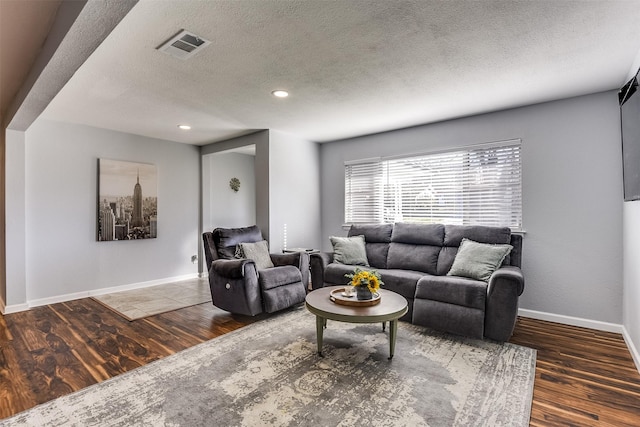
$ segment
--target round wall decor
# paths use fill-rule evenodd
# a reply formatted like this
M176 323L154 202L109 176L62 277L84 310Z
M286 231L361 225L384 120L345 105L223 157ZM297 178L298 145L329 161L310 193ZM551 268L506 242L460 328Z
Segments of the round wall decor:
M233 177L230 181L229 183L230 187L234 192L238 192L241 184L239 179L235 177Z

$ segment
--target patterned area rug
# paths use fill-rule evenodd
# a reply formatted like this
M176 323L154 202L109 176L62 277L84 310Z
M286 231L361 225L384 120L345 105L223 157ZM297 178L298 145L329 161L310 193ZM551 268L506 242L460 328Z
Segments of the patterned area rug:
M103 426L267 426L527 426L529 422L535 367L535 350L511 344L500 344L454 337L400 322L394 359L388 360L388 337L379 324L359 325L329 321L324 336L324 358L316 355L315 318L302 307L297 307L119 376L39 406L0 422L1 426L58 426L62 425Z
M91 298L130 321L178 309L211 301L211 295L207 279L193 279L172 283L96 296Z

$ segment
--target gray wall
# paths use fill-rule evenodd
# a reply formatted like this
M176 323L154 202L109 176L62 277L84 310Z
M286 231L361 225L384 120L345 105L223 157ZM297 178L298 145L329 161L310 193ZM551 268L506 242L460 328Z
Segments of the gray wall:
M270 186L269 179L269 130L262 130L251 134L224 141L214 143L200 147L200 153L202 157L203 174L203 178L208 174L207 169L210 167L208 157L209 154L219 153L232 149L251 145L255 145L255 192L256 196L255 205L255 211L256 223L260 228L265 239L269 241L269 190ZM203 188L203 194L208 194L209 180L202 182ZM201 231L211 231L205 229L207 225L203 224ZM201 253L200 259L202 264L203 257Z
M619 112L616 93L614 91L542 104L325 144L321 146L321 186L323 247L329 250L328 235L344 235L344 161L356 159L410 153L518 138L523 140L523 221L526 232L523 249L523 268L526 279L526 287L520 303L521 308L618 324L622 323L622 182Z
M283 236L284 224L287 224L288 247L317 247L321 244L320 223L320 194L319 145L282 132L271 130L264 130L249 135L207 145L200 148L203 158L212 153L216 153L243 146L256 145L255 167L256 185L256 221L269 245L272 253L280 252L284 245ZM204 159L203 168L208 164Z
M13 236L9 247L19 249L18 241L21 237L25 244L25 283L14 280L7 285L16 294L25 288L27 301L84 292L103 288L192 275L198 271L189 258L198 251L199 151L197 147L84 126L38 120L26 131L23 171L25 178L23 191L25 202L25 232L23 236ZM158 238L138 241L116 242L96 242L97 162L97 158L104 158L151 163L158 167ZM7 304L19 304L25 302L9 296ZM17 204L19 195L11 194L11 204ZM17 171L11 175L20 176L21 165L13 164ZM11 163L20 161L19 156L12 154Z
M282 132L270 130L269 156L270 160L270 227L271 231L270 246L273 252L280 252L284 246L284 223L287 227L287 247L318 248L321 243L320 224L320 192L319 145Z
M204 230L211 230L216 227L242 227L256 224L256 190L255 167L255 156L237 153L221 153L205 156L209 161L209 167L205 177L205 171L203 167L203 181L208 183L202 186L204 190L208 186L207 196L203 203L205 209L204 222ZM239 191L235 193L230 187L229 182L233 177L238 178L241 183Z

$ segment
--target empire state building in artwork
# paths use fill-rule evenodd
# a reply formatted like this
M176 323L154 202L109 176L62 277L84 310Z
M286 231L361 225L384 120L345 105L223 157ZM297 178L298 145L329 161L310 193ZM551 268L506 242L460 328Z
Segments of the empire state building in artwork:
M133 198L133 211L132 216L131 227L144 227L143 212L143 208L142 189L140 183L139 176L139 172L138 170L137 181L134 187Z
M98 169L99 175L98 222L97 241L115 241L157 238L158 228L157 203L157 171L155 165L106 159L99 159ZM144 183L144 198L142 187ZM130 190L133 183L133 192Z

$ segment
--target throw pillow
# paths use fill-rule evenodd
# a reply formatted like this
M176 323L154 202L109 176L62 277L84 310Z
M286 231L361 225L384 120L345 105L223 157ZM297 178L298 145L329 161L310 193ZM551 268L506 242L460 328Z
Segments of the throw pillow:
M451 268L447 275L450 276L460 276L488 282L492 274L502 263L513 247L507 244L486 244L477 242L463 238Z
M334 257L334 261L341 264L369 266L365 246L365 239L364 235L357 235L359 236L343 237L339 237L331 236L330 239L333 247Z
M270 256L267 241L263 241L265 240L254 243L240 243L239 245L244 256L243 257L254 261L258 270L263 269L275 267Z

